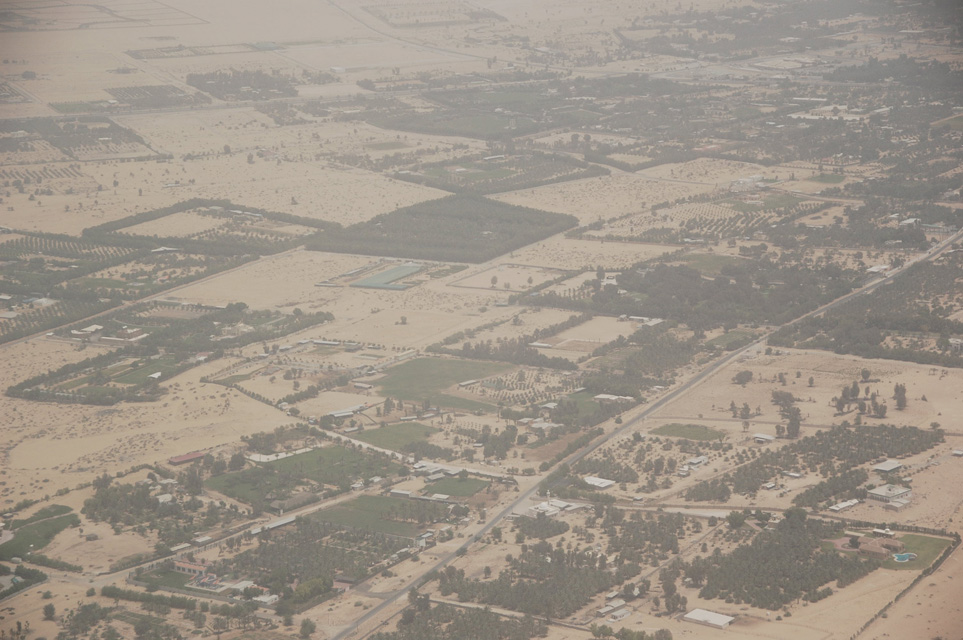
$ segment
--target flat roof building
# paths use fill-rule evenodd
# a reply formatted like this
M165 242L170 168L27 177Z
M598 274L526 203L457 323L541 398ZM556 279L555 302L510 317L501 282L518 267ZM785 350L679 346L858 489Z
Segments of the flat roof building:
M598 477L592 476L585 476L583 479L586 483L595 488L600 489L606 489L610 487L615 484L615 481Z
M882 473L889 473L901 468L903 466L902 463L896 460L886 460L885 462L875 465L872 469L877 472Z
M897 500L903 500L908 502L912 497L911 489L904 487L891 484L886 484L868 491L868 498L887 503Z
M683 616L684 621L692 622L720 629L726 629L736 618L702 609L694 609Z

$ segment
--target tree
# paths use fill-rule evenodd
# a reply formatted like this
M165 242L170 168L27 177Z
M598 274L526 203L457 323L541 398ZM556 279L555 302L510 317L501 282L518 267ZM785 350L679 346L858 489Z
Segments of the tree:
M742 527L746 520L746 516L743 512L733 511L727 516L727 521L731 529L738 529Z
M789 416L786 428L786 435L790 438L796 438L799 436L801 424L801 410L797 407L790 407L788 411L789 412Z
M737 373L732 379L734 383L739 385L744 386L753 379L753 372L746 370L744 370Z
M491 279L491 285L493 289L497 284L498 282L498 277L495 275L493 275Z
M861 377L863 382L867 382L869 380L871 373L869 369L865 368L864 367L861 371Z
M42 608L44 620L53 620L55 617L55 607L52 603L48 603Z
M894 388L894 398L896 402L896 406L897 410L904 410L907 404L906 391L906 385L904 384L897 383Z
M300 628L300 636L303 638L309 638L316 630L316 624L311 620L306 618L302 620Z

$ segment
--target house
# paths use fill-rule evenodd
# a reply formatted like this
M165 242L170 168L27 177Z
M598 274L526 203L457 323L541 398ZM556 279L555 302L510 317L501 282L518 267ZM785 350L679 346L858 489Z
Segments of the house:
M624 608L620 610L613 613L609 618L609 622L617 622L622 620L630 615L632 611Z
M683 616L683 620L712 627L719 629L726 629L736 618L703 609L694 609Z
M193 576L202 575L208 573L211 567L211 565L207 563L191 562L183 560L174 560L174 570L181 573L185 573Z
M876 465L871 469L878 473L890 473L899 469L903 466L902 463L896 460L886 460L886 461Z
M887 503L897 500L903 500L908 502L912 497L911 489L891 484L886 484L868 491L868 495L869 499Z
M963 457L963 450L953 450L951 454L955 457Z
M753 435L754 441L758 444L766 444L775 441L775 437L771 435L765 434L757 433Z
M686 464L690 467L695 467L699 466L708 462L708 456L699 456L687 460Z

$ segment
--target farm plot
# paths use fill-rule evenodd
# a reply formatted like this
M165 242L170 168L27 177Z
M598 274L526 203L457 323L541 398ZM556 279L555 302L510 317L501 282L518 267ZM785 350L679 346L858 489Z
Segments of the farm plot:
M503 204L482 198L469 196L452 196L401 209L343 229L334 229L319 235L307 243L308 247L315 250L429 260L464 262L481 262L561 232L575 225L574 217Z
M473 156L450 162L435 163L395 174L396 178L458 193L492 194L559 182L608 174L608 170L561 155L536 153L520 155Z
M401 364L390 369L387 374L375 383L380 388L383 395L404 400L419 401L426 399L438 404L444 404L461 399L452 397L443 392L462 382L484 378L505 371L509 366L496 363L434 358L419 358Z
M443 518L447 513L447 505L428 502L378 496L365 495L343 504L316 512L309 517L314 520L355 529L412 538L423 530L425 526Z
M387 456L373 452L346 448L336 444L232 473L212 477L206 482L209 487L228 496L254 506L266 507L269 500L288 498L297 489L314 493L327 489L345 490L355 481L376 476L387 477L400 473L403 468Z
M404 451L406 447L414 443L426 442L432 434L437 433L438 429L414 422L390 425L375 429L368 429L351 436L355 439L370 443L376 446L397 451Z

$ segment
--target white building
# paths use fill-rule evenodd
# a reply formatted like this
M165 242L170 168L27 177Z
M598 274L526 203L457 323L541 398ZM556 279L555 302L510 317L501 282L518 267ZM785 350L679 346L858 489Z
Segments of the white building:
M896 460L887 460L884 462L876 465L872 467L873 471L880 473L889 473L897 470L903 467L902 463Z
M886 484L868 491L868 497L873 500L888 503L898 500L908 502L912 497L911 489L891 484Z
M583 479L586 483L595 488L600 489L606 489L614 485L615 481L598 477L592 476L585 476Z
M686 621L721 629L726 629L736 618L702 609L695 609L688 613L682 618Z

